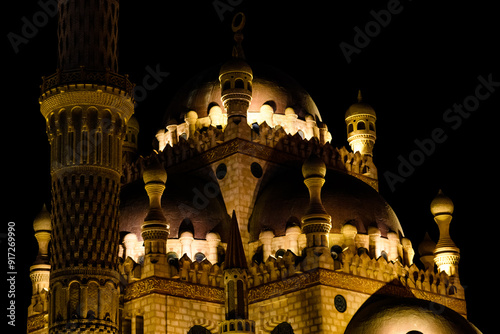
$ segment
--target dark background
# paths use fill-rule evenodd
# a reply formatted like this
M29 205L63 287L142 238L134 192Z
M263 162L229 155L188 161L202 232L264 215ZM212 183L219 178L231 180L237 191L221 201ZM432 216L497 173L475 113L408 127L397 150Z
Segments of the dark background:
M136 115L141 126L140 139L142 155L150 153L155 132L159 128L169 101L182 84L204 69L221 63L230 56L233 41L230 27L233 14L242 10L247 16L243 45L248 60L266 63L291 75L308 91L316 103L333 136L334 146L347 146L344 118L345 110L356 101L357 90L362 89L364 100L372 105L377 113L377 139L374 155L379 174L381 193L391 205L416 250L426 231L437 241L438 231L428 207L440 188L454 201L455 211L450 234L461 251L460 278L466 294L469 320L485 333L493 333L495 301L498 297L497 267L498 213L498 146L496 135L500 126L498 107L500 87L454 131L443 119L444 112L474 93L480 76L500 82L498 34L500 30L495 2L418 1L400 0L400 13L391 16L391 22L372 37L369 44L347 62L339 46L342 41L353 45L356 25L362 30L374 19L370 11L385 10L391 1L288 1L234 0L218 13L212 1L120 1L120 73L128 73L133 81L140 84L146 74L146 65L171 74L137 106ZM8 2L3 6L3 76L2 131L4 178L7 182L2 209L2 233L6 232L7 221L16 222L16 332L25 332L26 316L31 294L29 267L36 257L37 247L31 223L44 203L50 203L49 149L45 132L45 122L39 111L38 99L41 76L54 73L57 65L57 18L50 18L38 28L38 32L15 52L7 37L10 32L21 34L24 16L29 22L43 8L36 1ZM446 142L437 144L433 153L392 191L384 177L386 172L398 173L399 156L407 158L418 149L414 141L428 139L435 128L442 128L447 137ZM7 271L7 254L4 233L0 237L2 245L3 273ZM1 299L6 300L7 288L2 288ZM7 326L7 318L2 318L2 326Z

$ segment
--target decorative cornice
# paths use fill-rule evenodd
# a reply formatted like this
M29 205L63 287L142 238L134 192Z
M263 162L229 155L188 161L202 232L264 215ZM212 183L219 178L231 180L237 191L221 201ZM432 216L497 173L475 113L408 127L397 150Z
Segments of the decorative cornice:
M219 287L215 287L207 286L185 282L175 279L171 279L156 277L150 277L145 279L132 283L126 287L125 291L124 300L128 301L150 294L155 293L205 301L223 304L225 300L224 289Z
M385 282L357 276L340 272L323 269L320 268L312 271L301 273L279 281L272 282L249 289L249 304L254 303L314 286L321 285L344 289L369 295L379 294L390 295L398 297L410 297L417 298L440 304L450 308L463 315L466 315L466 303L464 299L445 296L430 292L404 286L401 282L395 281Z

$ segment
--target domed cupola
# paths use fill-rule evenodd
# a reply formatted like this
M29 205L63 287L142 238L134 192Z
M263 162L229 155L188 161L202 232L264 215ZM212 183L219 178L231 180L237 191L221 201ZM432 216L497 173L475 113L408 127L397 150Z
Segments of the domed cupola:
M347 139L351 148L354 153L359 151L363 155L372 156L376 137L375 123L377 118L374 109L368 104L364 102L360 90L358 94L357 102L350 106L345 115L345 120L347 127Z

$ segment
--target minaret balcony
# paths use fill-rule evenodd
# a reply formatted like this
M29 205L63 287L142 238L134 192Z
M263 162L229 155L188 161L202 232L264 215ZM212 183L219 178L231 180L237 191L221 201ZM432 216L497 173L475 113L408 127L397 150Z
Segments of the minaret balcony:
M128 75L121 75L110 70L102 71L91 70L87 69L82 65L79 69L64 71L58 70L53 74L47 77L42 77L41 94L42 96L48 91L64 85L78 85L76 84L102 85L107 87L116 88L122 91L132 97L135 85L130 81Z

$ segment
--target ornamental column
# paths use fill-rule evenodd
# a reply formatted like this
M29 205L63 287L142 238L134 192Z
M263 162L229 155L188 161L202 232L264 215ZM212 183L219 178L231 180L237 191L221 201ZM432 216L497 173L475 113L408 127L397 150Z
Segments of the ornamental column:
M304 177L304 181L309 191L310 198L308 210L302 218L302 230L306 235L308 248L329 248L329 242L328 238L331 227L331 216L328 214L323 206L321 199L321 189L325 182L326 166L322 160L317 156L313 154L303 163L302 172Z

